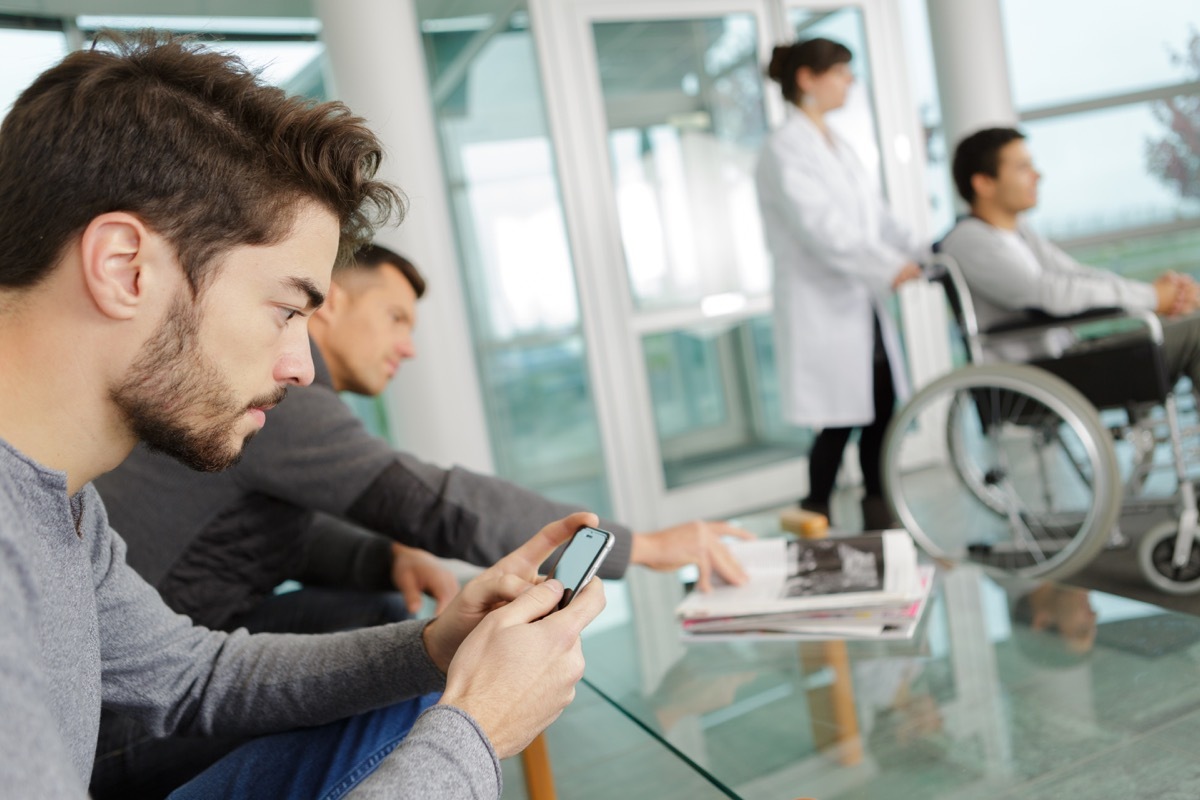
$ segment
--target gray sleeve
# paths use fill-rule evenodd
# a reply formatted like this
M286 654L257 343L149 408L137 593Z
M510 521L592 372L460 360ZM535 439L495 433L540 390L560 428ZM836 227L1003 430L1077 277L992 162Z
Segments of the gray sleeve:
M249 634L244 630L222 633L195 626L188 618L168 610L155 591L124 563L124 544L113 532L104 537L108 550L92 560L98 572L96 595L100 626L104 706L138 719L154 734L255 735L328 722L443 688L445 679L426 653L421 635L426 622L415 621L327 635Z
M943 242L943 250L958 262L972 291L1000 308L1012 310L1037 309L1053 315L1064 316L1102 307L1155 308L1156 299L1153 287L1078 263L1064 252L1029 231L1021 230L1038 262L1037 266L1029 263L1005 241L999 231L979 220L969 219L958 224Z
M367 779L350 793L347 800L393 800L397 798L420 798L424 800L447 800L499 798L502 791L502 776L500 763L485 734L468 714L457 708L438 705L424 712L399 747L389 755Z
M582 509L576 506L557 503L502 479L480 475L456 466L448 471L404 454L395 454L395 459L351 506L346 516L365 527L440 556L457 558L481 566L488 566L518 547L548 523ZM620 578L628 566L632 541L630 529L606 519L600 525L616 535L615 545L600 571L601 578Z

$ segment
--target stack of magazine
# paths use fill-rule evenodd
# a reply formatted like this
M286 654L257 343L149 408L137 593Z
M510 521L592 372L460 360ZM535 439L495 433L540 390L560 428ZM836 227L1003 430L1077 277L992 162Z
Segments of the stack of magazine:
M915 545L908 533L899 529L880 532L815 539L774 538L730 543L730 550L742 563L750 579L740 587L717 582L709 593L692 591L677 608L685 640L723 640L753 638L803 639L909 639L916 630L931 590L934 571L932 566L918 564Z

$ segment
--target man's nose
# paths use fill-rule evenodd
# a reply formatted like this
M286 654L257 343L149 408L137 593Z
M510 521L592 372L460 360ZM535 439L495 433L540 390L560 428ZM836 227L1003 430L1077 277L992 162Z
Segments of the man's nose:
M306 330L298 326L302 335L294 337L294 341L290 341L287 348L276 363L275 380L280 383L302 386L310 385L313 381L315 376L315 369Z
M410 359L415 358L416 354L415 344L411 334L406 334L398 339L396 343L396 353L403 359Z

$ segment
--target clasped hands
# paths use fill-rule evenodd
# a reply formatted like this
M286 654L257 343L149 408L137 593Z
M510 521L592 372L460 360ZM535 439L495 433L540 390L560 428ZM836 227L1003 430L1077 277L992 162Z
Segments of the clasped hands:
M1174 317L1194 313L1200 306L1200 285L1191 276L1169 271L1159 276L1153 283L1157 297L1157 313L1166 317Z

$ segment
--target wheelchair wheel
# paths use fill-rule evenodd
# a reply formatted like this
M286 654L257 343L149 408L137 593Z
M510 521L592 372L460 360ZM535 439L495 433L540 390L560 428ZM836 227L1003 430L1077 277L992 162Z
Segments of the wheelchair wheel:
M1188 595L1200 592L1200 541L1193 540L1187 562L1179 569L1172 564L1179 523L1175 520L1168 520L1153 527L1142 536L1138 548L1139 567L1149 583L1164 592L1176 595Z
M939 560L977 562L994 571L1031 578L1062 578L1082 568L1104 547L1119 515L1122 490L1112 439L1091 403L1065 381L1043 370L1022 364L968 366L935 380L898 411L887 432L882 462L886 494L895 514L924 550Z
M1004 515L1006 511L1005 497L1001 487L996 484L993 476L984 472L980 463L972 457L966 434L970 427L964 423L963 414L975 414L975 406L969 393L963 393L951 398L946 417L946 444L948 453L955 468L955 473L962 483L983 505L999 515Z

